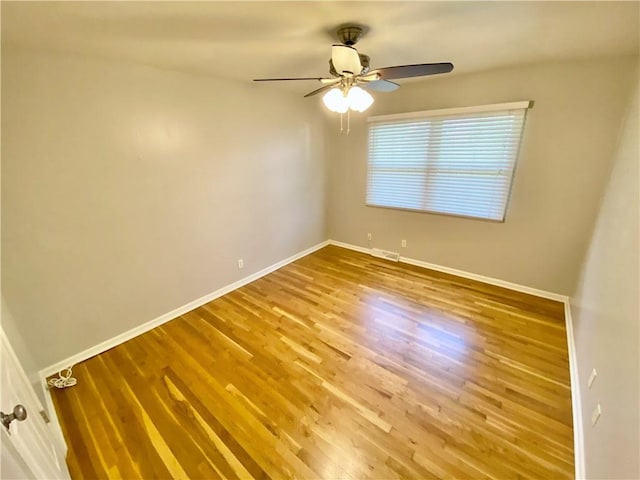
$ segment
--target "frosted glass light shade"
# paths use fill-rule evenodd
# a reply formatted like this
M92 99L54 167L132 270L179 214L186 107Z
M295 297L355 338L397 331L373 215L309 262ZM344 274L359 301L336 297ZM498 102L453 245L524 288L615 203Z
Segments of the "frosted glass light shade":
M347 99L344 95L341 89L337 88L331 88L323 97L323 102L328 109L334 112L339 113L344 113L349 109L349 104Z
M367 92L358 86L354 86L350 88L346 98L346 102L351 109L360 112L367 110L372 104L374 100L372 96Z
M344 91L340 88L333 88L326 93L323 97L323 102L328 109L337 113L345 113L349 109L362 112L368 109L372 104L374 99L368 92L357 86L351 86L345 96Z

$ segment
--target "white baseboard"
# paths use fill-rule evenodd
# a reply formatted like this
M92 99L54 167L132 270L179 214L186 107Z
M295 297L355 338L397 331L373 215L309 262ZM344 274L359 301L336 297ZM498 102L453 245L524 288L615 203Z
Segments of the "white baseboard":
M569 300L567 296L514 283L495 278L469 272L439 265L419 260L401 256L399 261L404 263L429 269L466 278L528 294L565 303ZM333 240L329 240L330 244L364 253L371 254L372 249Z
M127 341L209 302L258 279L288 264L320 249L328 245L330 241L324 241L248 276L164 314L156 318L118 335L90 348L64 359L39 371L40 378L46 378L68 367L81 362L110 349Z
M565 316L569 361L572 403L572 407L574 446L575 480L581 480L585 478L585 465L582 411L578 370L578 364L577 360L570 303L569 298L565 303Z
M330 239L329 244L352 250L357 251L362 253L371 254L371 248L363 247L338 241Z

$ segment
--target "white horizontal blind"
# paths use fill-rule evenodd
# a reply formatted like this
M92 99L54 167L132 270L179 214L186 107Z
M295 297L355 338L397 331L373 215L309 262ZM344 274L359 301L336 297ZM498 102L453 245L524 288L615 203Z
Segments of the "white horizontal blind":
M503 221L525 118L526 107L517 109L418 117L409 119L370 121L369 132L367 205L433 212Z

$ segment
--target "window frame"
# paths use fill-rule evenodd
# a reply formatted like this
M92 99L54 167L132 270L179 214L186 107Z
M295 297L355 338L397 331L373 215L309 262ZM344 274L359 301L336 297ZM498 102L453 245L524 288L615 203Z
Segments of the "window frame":
M532 107L534 102L527 100L521 101L463 107L440 109L392 114L367 117L368 126L367 133L367 175L365 193L365 205L369 207L424 213L443 216L463 218L496 223L505 223L516 171L519 160L528 109ZM371 144L371 130L372 124L385 122L417 120L427 120L432 117L472 114L481 114L509 110L523 110L522 128L519 133L512 169L502 214L501 219L430 210L398 206L379 205L368 202L370 184L371 166L370 154ZM427 172L430 168L427 163L424 168Z

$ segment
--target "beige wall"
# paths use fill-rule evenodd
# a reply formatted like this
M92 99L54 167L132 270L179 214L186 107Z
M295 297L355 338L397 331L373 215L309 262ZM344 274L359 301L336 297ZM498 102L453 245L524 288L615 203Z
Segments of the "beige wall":
M640 261L639 214L640 193L639 188L639 101L637 88L631 103L615 157L615 161L582 269L578 286L572 298L572 311L580 382L587 478L596 479L615 478L626 479L640 479L640 466L638 453L640 449L640 353L639 265ZM591 427L591 413L599 402L603 413L596 427ZM590 390L587 385L590 372L594 366L599 374Z
M323 123L314 104L260 85L232 83L140 66L99 61L61 55L2 50L2 294L39 368L52 364L325 240ZM238 258L244 258L245 270L237 270Z
M367 127L362 115L352 116L350 136L340 135L337 115L328 122L327 153L329 159L328 212L329 235L333 239L363 246L367 246L367 232L373 233L372 246L400 252L404 256L562 294L570 294L574 287L615 145L616 134L631 87L634 58L536 65L465 75L442 76L404 85L394 94L376 94L376 102L367 114L375 115L533 99L535 106L529 113L505 224L365 206ZM401 239L407 239L407 248L401 248Z

